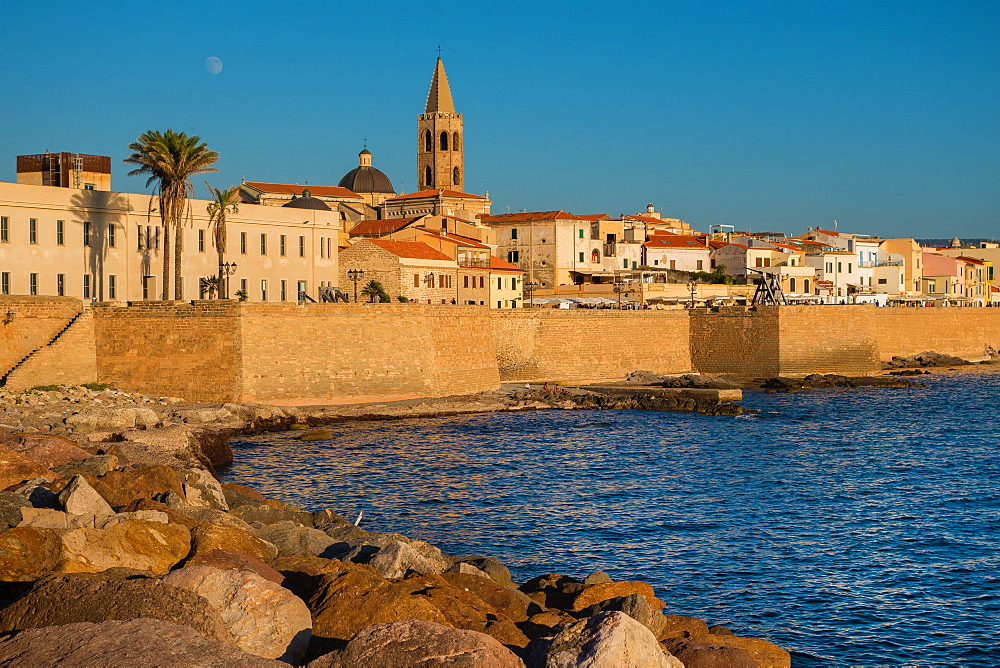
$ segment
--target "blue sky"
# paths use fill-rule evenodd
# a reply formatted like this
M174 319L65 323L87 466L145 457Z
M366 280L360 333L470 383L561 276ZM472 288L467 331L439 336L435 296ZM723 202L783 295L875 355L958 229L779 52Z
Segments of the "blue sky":
M416 116L423 110L438 44L466 130L466 190L490 194L496 211L561 209L579 213L635 213L651 202L667 216L684 218L701 230L713 223L796 233L838 220L840 230L915 237L1000 236L1000 2L834 2L590 2L554 3L390 2L88 3L1 1L0 9L0 181L15 181L15 155L50 150L112 155L114 190L143 192L144 180L124 176L127 145L145 130L171 128L201 137L223 156L211 182L218 187L246 180L333 184L356 163L363 139L398 190L415 191ZM223 60L223 72L212 76L204 65L210 55Z

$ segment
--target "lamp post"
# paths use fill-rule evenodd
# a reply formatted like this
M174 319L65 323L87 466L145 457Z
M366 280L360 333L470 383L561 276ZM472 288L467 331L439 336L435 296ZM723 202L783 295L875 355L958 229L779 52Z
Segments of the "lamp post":
M522 286L528 296L527 301L529 305L529 308L533 308L532 296L533 292L538 286L538 284L534 282L526 282Z
M227 262L219 264L219 272L220 282L219 287L220 299L224 298L228 298L229 290L228 291L229 276L233 275L237 268L237 264L234 262Z
M689 308L695 308L695 300L697 288L697 280L692 277L688 284L690 295Z
M354 302L357 303L358 301L358 282L362 279L364 275L364 271L360 269L352 269L347 272L349 279L353 282L354 286Z
M617 296L617 307L620 311L622 307L621 303L622 294L629 295L632 291L630 287L620 276L615 276L613 291Z

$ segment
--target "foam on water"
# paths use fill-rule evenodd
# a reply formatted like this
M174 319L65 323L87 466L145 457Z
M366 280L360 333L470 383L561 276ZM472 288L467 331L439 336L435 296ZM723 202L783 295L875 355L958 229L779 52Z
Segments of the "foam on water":
M334 425L331 442L299 442L294 433L267 435L234 442L236 461L224 477L307 509L333 508L349 518L364 510L364 527L374 531L397 531L432 542L451 554L483 553L501 558L521 581L548 571L581 577L600 569L616 578L649 580L673 613L694 615L730 627L736 634L767 638L794 652L795 665L914 663L1000 665L996 628L1000 619L1000 457L1000 375L928 376L926 389L833 389L800 394L747 393L744 404L762 410L757 416L709 417L681 413L557 411Z

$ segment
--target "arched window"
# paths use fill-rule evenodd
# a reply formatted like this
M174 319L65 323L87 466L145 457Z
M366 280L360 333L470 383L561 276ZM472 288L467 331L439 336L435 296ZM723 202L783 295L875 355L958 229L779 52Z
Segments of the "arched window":
M455 132L452 136L452 150L456 151L460 150L459 133Z
M449 137L448 132L442 132L440 136L440 150L444 151L448 151Z
M427 152L433 152L433 142L432 133L428 130L424 130L424 150Z
M425 168L425 186L433 186L433 181L432 170L428 164Z
M460 172L458 167L453 168L453 185L460 185L461 181L460 180Z
M789 282L789 289L792 293L796 292L796 280L794 277L790 277Z
M600 260L600 254L598 250L594 249L591 254L591 262L599 262Z
M804 285L803 292L807 294L811 294L810 291L810 283L809 279L804 279Z

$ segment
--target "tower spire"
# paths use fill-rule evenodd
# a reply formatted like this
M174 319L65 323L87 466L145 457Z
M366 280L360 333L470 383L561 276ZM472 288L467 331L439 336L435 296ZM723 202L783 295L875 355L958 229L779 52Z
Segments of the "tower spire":
M430 113L441 112L455 114L455 109L452 96L445 71L442 58L438 55L426 106L425 113Z

